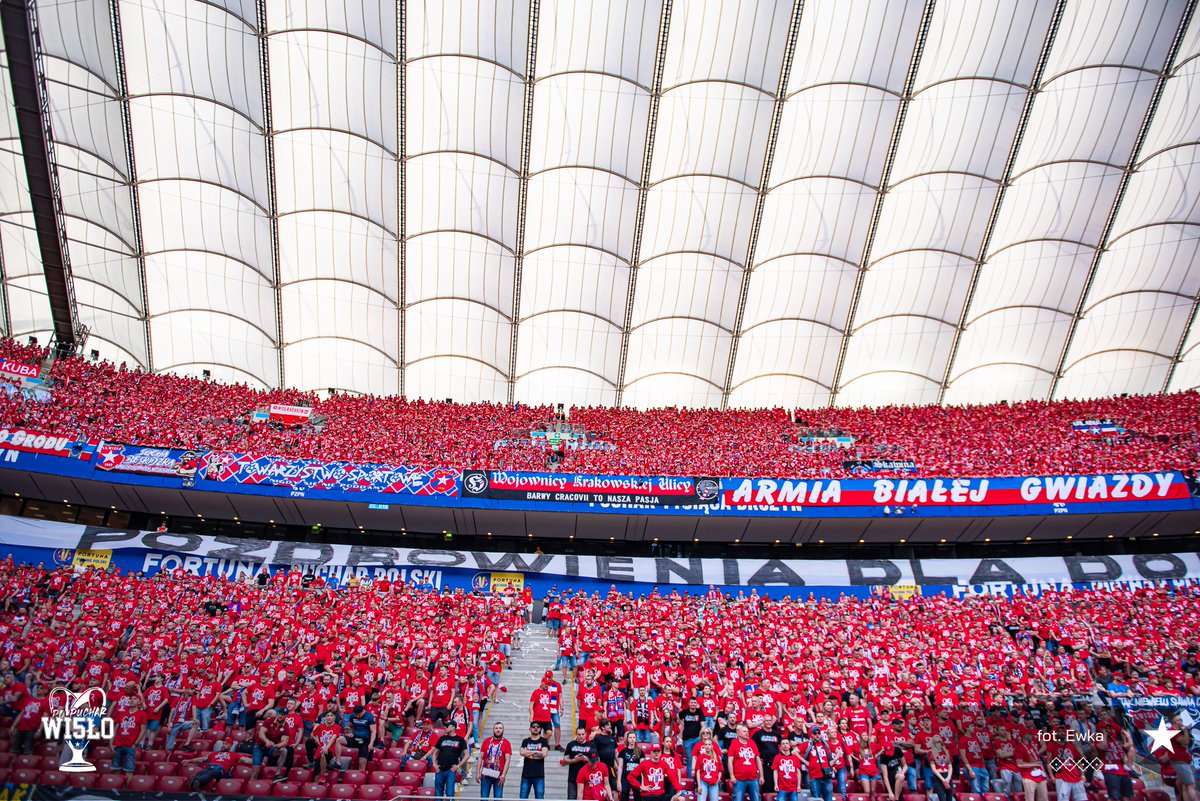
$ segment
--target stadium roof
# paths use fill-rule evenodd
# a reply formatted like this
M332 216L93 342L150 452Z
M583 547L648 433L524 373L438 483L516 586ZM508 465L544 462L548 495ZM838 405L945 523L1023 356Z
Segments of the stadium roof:
M966 402L1174 390L1200 385L1200 325L1194 325L1200 281L1200 26L1195 0L808 0L730 3L725 0L446 0L37 0L50 125L80 317L105 358L232 381L442 398L590 404L738 406ZM0 232L5 330L16 337L49 332L50 315L5 59L0 131Z

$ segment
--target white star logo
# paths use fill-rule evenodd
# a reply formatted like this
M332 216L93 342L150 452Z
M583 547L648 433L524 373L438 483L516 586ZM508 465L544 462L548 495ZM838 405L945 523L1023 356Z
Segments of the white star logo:
M1172 747L1171 740L1181 732L1168 726L1166 719L1160 716L1160 720L1157 729L1142 729L1143 734L1150 740L1149 751L1152 755L1159 749L1170 751Z

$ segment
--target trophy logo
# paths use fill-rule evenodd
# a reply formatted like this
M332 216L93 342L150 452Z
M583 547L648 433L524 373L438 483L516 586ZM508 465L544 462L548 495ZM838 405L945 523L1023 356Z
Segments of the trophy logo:
M94 687L78 694L67 688L60 687L53 689L48 698L50 714L42 720L43 734L47 740L63 739L72 756L67 762L59 765L58 770L64 772L95 772L97 767L84 758L88 744L93 741L112 738L114 731L113 719L107 715L107 696L102 688Z

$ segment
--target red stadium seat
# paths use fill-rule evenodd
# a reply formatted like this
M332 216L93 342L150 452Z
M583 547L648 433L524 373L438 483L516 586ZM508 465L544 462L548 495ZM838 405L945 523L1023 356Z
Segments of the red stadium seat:
M151 792L155 791L157 782L157 776L136 774L129 777L128 784L128 789L132 791L147 792Z
M423 778L423 774L411 770L407 770L396 775L395 781L396 785L415 787L420 785Z
M149 763L166 762L169 755L167 751L160 749L155 749L151 750L142 751L142 758Z
M394 782L396 775L394 771L384 769L370 771L369 778L370 783L380 785L384 787L391 786Z
M197 764L189 764L185 765L180 765L177 770L177 775L189 779L202 771L203 767Z
M1151 789L1146 792L1148 801L1171 801L1171 796L1166 791L1159 789Z
M406 787L395 785L385 789L384 795L385 799L408 798L413 791L412 786Z
M247 795L253 795L268 796L272 794L273 784L271 780L265 779L255 779L246 781L243 787L243 793Z
M248 765L235 765L231 773L232 778L237 779L246 780L251 778L253 774L253 767Z
M242 793L242 789L244 785L244 779L228 778L226 779L221 779L217 782L215 790L218 794L225 795L238 795Z
M850 793L847 797L848 801L871 801L871 797L869 795L861 793Z
M342 783L356 786L366 783L368 775L366 771L356 770L346 770L342 776Z
M96 746L90 750L89 760L95 763L112 760L113 750L110 746Z
M357 798L361 801L381 801L385 790L385 786L378 784L366 784L357 787Z
M354 798L359 785L354 785L343 783L338 783L331 786L327 797L333 799L350 799Z
M42 758L38 755L31 755L23 754L18 755L10 767L17 769L32 769L37 770L41 765Z
M149 764L149 768L148 773L157 777L175 775L177 772L178 764L169 762L155 762Z
M181 776L159 776L156 785L157 790L161 792L174 793L185 791L188 786L188 780Z
M301 787L301 783L292 781L286 781L273 784L272 795L276 796L297 797L300 793Z
M312 770L308 768L293 768L289 773L288 779L301 784L309 781L312 776Z
M94 786L96 789L111 790L117 790L124 789L126 785L126 775L119 773L111 773L109 774L100 774L98 780Z
M989 793L984 795L985 801L1008 801L1008 796L1004 794L998 793Z
M67 778L68 786L82 788L91 788L95 786L100 778L100 774L94 773L70 773Z
M304 798L323 799L327 797L327 787L325 784L316 782L308 782L301 785L300 792L300 796Z
M59 743L53 742L44 742L35 749L36 754L43 757L53 757L57 758L60 752L62 747Z
M13 783L20 784L27 784L32 785L37 783L40 776L40 771L36 768L16 768L11 770L10 776Z
M415 793L415 797L420 798L429 798L436 797L435 789L431 787L417 787Z
M958 799L958 801L983 801L983 797L981 795L969 793L965 793L960 796L956 796Z
M392 760L401 761L406 755L406 751L404 748L396 747L391 747L386 750L387 758Z
M0 767L9 767L16 757L17 756L10 751L0 751Z
M57 770L46 770L41 773L39 783L46 786L64 786L68 785L68 775Z

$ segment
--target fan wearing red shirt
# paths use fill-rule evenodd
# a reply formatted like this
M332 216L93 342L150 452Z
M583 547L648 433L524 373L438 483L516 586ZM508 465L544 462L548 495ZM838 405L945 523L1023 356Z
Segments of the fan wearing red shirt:
M760 753L755 743L749 739L749 729L742 723L736 727L736 738L730 743L727 754L729 774L734 782L733 795L734 801L743 801L748 794L752 801L761 801L760 787L763 781L763 774Z
M641 793L641 801L664 801L680 790L674 784L677 777L674 766L664 762L662 756L662 746L658 743L651 743L648 749L649 757L638 764L628 775L629 784Z
M332 759L334 746L342 735L343 731L342 727L336 723L337 717L336 712L328 711L321 716L321 721L312 730L311 735L305 744L308 761L313 764L314 769L313 780L328 768L328 763Z
M597 752L593 750L588 753L588 761L580 770L577 776L577 788L576 797L582 801L611 801L613 795L610 785L610 775L608 766L600 762Z
M32 754L34 739L37 735L43 718L49 711L49 705L46 699L37 697L39 691L36 683L30 691L26 691L16 706L19 710L13 722L9 728L12 739L12 751L17 754Z
M775 756L772 766L777 801L797 801L803 763L799 755L792 753L792 741L784 737L779 743L780 753Z
M1057 796L1062 801L1087 801L1086 783L1079 766L1083 756L1075 743L1062 741L1056 739L1046 744L1046 753L1051 765L1059 765L1053 771Z
M183 760L181 764L197 764L206 763L205 768L191 778L189 785L190 789L195 792L203 791L212 783L226 778L230 778L234 767L251 761L251 756L225 750L225 744L221 741L217 741L214 752Z
M447 719L451 703L456 696L455 681L444 664L438 668L436 676L432 679L428 705L428 716L433 726L443 725Z
M128 711L117 712L113 716L114 731L111 746L113 750L112 767L115 771L122 771L132 774L135 770L136 745L146 733L148 717L141 707L141 699L135 696L130 698Z
M1021 775L1026 801L1047 801L1048 797L1047 776L1043 765L1038 747L1033 741L1033 733L1026 730L1022 733L1020 741L1014 746L1014 757Z
M690 756L692 772L697 784L697 801L718 801L722 774L722 762L721 755L710 729L701 730L701 738Z
M493 726L493 735L481 743L475 772L477 781L481 787L481 798L495 797L501 799L508 770L511 764L512 750L511 744L504 736L505 729L502 723L497 722Z

